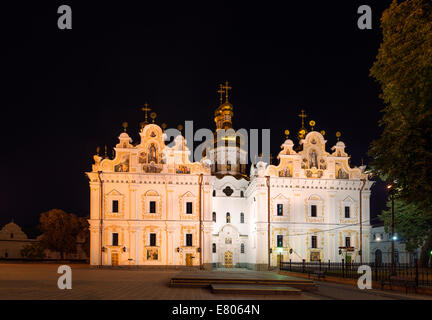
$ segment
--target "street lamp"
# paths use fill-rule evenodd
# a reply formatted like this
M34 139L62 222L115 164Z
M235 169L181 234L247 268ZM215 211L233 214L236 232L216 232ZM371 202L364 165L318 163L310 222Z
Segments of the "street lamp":
M397 236L395 240L394 231L394 191L395 191L392 184L389 184L387 187L389 194L390 194L392 207L391 208L391 232L392 236L391 249L391 271L393 276L395 274L395 270L394 259L395 258L394 253L395 253L394 248L394 242L397 238Z

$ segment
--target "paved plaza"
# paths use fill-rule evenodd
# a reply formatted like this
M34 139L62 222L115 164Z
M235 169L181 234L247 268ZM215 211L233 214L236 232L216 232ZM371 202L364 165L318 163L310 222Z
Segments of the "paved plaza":
M226 294L214 294L207 288L172 288L168 286L169 280L174 276L184 272L183 270L153 270L131 269L95 269L83 264L70 264L72 271L72 290L60 290L57 286L57 280L61 275L57 273L58 264L35 264L31 263L21 264L1 263L0 268L0 299L19 299L62 300L67 299L90 300L184 300L200 300L251 299L273 300L286 299L290 300L350 299L372 300L427 299L432 300L432 297L376 290L362 291L352 286L318 281L319 291L315 292L304 292L298 296ZM249 271L244 270L232 271L237 272L242 276Z

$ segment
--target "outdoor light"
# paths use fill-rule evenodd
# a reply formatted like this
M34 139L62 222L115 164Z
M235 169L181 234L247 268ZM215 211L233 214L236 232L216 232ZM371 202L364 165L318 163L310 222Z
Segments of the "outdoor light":
M126 247L123 247L122 250L124 252L126 252Z
M290 247L289 253L292 254L293 253L293 249L291 248ZM432 251L431 250L431 252L432 252Z
M395 234L392 239L395 240L397 240L397 236Z
M176 249L178 253L180 250L180 248L178 247Z
M381 239L382 238L378 237L377 236L376 241L381 241Z

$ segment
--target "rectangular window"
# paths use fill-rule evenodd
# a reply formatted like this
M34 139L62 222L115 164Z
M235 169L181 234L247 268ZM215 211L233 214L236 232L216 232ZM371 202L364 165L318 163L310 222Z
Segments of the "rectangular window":
M118 213L119 211L119 201L117 200L113 200L112 203L112 212L114 213Z
M283 247L283 235L277 235L277 247Z
M216 222L216 212L213 212L212 214L212 218L213 222Z
M192 207L193 209L192 204L192 202L187 202L186 205L186 213L188 214L192 214Z
M213 243L212 246L212 252L215 253L216 253L216 243Z
M311 239L311 247L313 248L317 248L317 236L312 236Z
M242 225L245 221L244 220L244 213L240 213L240 222Z
M345 218L350 218L350 207L349 206L345 206Z
M150 246L156 246L156 234L154 233L150 233Z
M150 213L156 213L156 201L150 201L149 205Z
M118 233L112 233L112 245L114 246L118 246Z
M311 217L317 217L317 206L315 205L311 205Z
M345 237L345 246L347 247L351 247L351 244L350 237Z
M277 214L278 216L282 216L283 214L283 204L277 204Z
M192 234L186 234L186 246L192 246Z

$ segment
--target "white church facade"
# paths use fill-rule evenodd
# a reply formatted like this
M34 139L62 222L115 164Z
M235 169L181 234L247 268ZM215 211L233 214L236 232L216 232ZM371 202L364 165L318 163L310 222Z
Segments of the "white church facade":
M245 160L247 153L238 143L211 147L208 155L198 162L189 162L190 152L182 135L177 136L172 147L165 145L164 131L160 126L146 121L140 130L140 142L134 145L126 131L120 134L113 159L95 155L91 173L87 171L90 187L90 219L91 245L90 264L97 266L158 266L162 267L199 266L208 269L220 267L244 267L257 270L266 270L268 265L277 266L279 261L359 261L362 252L362 262L369 262L370 218L369 205L372 182L364 171L365 167L351 168L344 143L340 141L328 153L323 132L307 131L302 124L298 148L288 137L282 145L277 165L270 165L262 161L251 165L250 174L246 174ZM227 99L215 111L216 131L232 128L233 107ZM221 154L225 154L227 161L218 161ZM208 162L210 156L217 160Z

